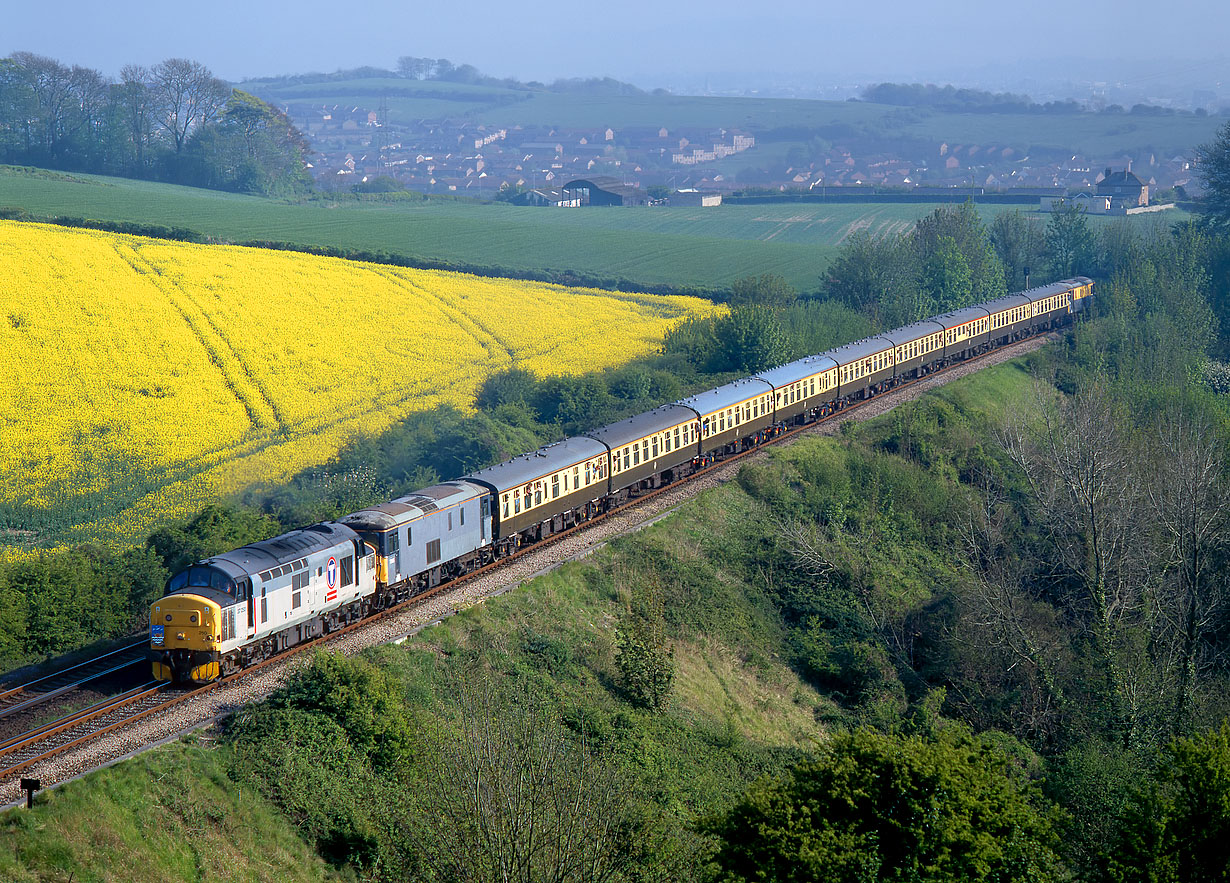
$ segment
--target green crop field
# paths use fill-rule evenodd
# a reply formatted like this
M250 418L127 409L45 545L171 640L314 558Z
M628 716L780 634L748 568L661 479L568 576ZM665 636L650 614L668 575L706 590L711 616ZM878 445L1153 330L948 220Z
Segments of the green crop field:
M724 287L741 276L771 272L782 274L802 291L815 290L825 269L844 239L860 228L878 234L901 232L936 207L930 204L807 204L725 205L713 208L550 209L444 200L421 202L316 202L296 204L156 183L78 175L30 174L0 166L0 207L19 207L41 216L62 215L187 227L225 242L264 239L397 253L412 257L518 270L561 270L634 280L641 283ZM986 220L1014 206L980 206Z

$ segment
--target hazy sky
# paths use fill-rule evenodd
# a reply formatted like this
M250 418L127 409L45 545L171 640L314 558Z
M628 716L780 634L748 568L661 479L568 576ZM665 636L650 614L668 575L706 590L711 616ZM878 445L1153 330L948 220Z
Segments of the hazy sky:
M492 75L547 80L559 77L605 75L640 81L711 72L823 76L847 82L870 79L937 79L952 71L1073 54L1088 58L1122 57L1134 49L1167 57L1226 57L1230 7L1226 0L1173 0L1169 3L1051 0L1009 4L985 0L842 2L795 0L689 3L634 0L605 4L528 0L411 3L394 0L302 0L277 4L259 0L197 0L188 4L147 0L64 0L47 4L9 0L0 19L0 54L26 49L115 75L124 63L150 64L171 56L193 57L226 79L371 65L393 67L399 55L438 57L472 64ZM1179 61L1162 66L1200 76Z

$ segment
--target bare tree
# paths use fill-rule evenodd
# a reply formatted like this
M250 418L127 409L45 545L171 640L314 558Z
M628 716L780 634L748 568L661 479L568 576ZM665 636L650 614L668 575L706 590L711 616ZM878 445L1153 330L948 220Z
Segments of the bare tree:
M956 520L957 562L967 574L955 637L961 646L975 645L980 651L973 659L988 658L997 661L997 671L970 672L969 678L986 682L988 692L1017 691L1021 697L1010 724L1017 732L1035 737L1050 734L1067 701L1057 668L1063 652L1063 630L1056 628L1050 607L1038 599L1029 568L1018 552L1019 539L1011 535L1008 499L1002 487L989 475L981 472L974 483L974 503L964 517ZM996 721L987 725L1003 726L1009 722Z
M1186 720L1200 676L1212 661L1210 638L1220 612L1224 610L1229 596L1225 567L1230 525L1230 491L1223 448L1210 420L1203 415L1192 416L1178 408L1161 419L1152 446L1154 471L1146 485L1154 525L1159 535L1161 575L1153 604L1157 652L1165 654L1164 664L1173 674L1174 705L1172 718L1177 726Z
M222 109L230 93L230 88L222 81L214 77L208 68L198 62L180 58L172 58L155 65L151 72L150 86L157 103L158 112L155 119L158 125L166 131L174 146L175 151L178 155L194 130L213 121Z
M56 60L48 57L22 51L13 53L11 57L21 71L22 78L35 98L37 113L37 123L32 127L35 140L50 158L58 153L64 130L65 119L72 105L71 70Z
M151 72L143 66L130 64L123 67L120 72L121 81L119 88L124 115L125 128L133 151L133 160L138 171L143 171L147 168L149 160L148 154L153 138L152 106L153 98L150 85L152 78Z
M1106 677L1116 723L1125 739L1132 739L1139 715L1139 695L1121 670L1117 653L1119 633L1144 604L1143 544L1139 542L1140 506L1130 442L1107 390L1095 384L1082 389L1074 396L1057 401L1037 385L1033 420L1009 422L1001 431L1001 442L1023 473L1032 493L1036 521L1049 537L1058 567L1056 584L1070 613L1085 626ZM1065 583L1075 590L1063 592Z
M435 752L428 758L421 816L423 861L436 880L481 883L595 883L620 879L634 830L627 807L625 784L615 770L600 762L584 743L567 732L557 716L529 694L501 698L486 680L456 686L461 711L457 736L441 735Z

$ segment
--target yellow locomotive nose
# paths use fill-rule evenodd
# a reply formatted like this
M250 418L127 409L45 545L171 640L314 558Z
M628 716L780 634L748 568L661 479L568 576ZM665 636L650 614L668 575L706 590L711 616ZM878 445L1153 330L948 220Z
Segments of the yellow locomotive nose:
M163 597L150 606L150 658L153 665L153 676L159 680L208 680L217 676L217 651L221 636L221 619L219 606L206 598L190 594L174 594Z

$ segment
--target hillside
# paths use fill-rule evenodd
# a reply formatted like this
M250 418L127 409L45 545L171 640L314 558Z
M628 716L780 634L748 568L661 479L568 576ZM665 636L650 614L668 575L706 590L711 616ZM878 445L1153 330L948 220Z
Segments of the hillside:
M217 852L219 835L240 820L277 846L264 853L240 835L224 851L232 879L270 879L289 861L303 864L296 879L331 879L327 868L302 857L311 850L353 872L365 867L379 879L408 879L423 862L435 753L458 737L466 714L483 713L484 702L521 704L537 697L536 725L571 740L582 734L601 770L622 788L615 811L635 829L638 841L629 852L633 878L699 880L708 842L690 829L698 819L723 809L758 776L780 774L836 731L897 712L906 695L885 659L872 660L886 680L868 685L865 700L841 693L805 666L796 617L811 589L798 576L775 535L783 513L845 505L851 518L879 518L856 498L874 485L895 489L903 512L936 511L958 499L949 483L859 440L811 438L769 453L724 487L703 494L657 523L419 633L400 646L384 646L351 663L339 658L302 673L280 700L239 714L226 732L170 745L42 796L34 813L10 812L0 832L0 851L0 875L15 882L52 880L57 873L88 883L142 861L150 800L169 860L159 865L159 881L196 880L181 856ZM650 635L670 648L673 682L661 711L644 708L627 693L617 661L619 632ZM882 599L912 606L925 603L931 585L955 580L955 571L929 548L906 514L897 521L905 545L876 559L910 577ZM951 386L944 397L972 410L990 399L1019 397L1030 381L1019 365L1009 364ZM327 683L326 696L352 697L339 703L306 699ZM303 844L286 842L287 827L297 829Z
M274 81L252 81L242 84L263 98L278 103L375 107L384 99L390 125L407 126L425 119L463 120L492 127L659 128L745 129L758 132L830 134L843 128L888 133L904 138L963 143L1004 143L1028 150L1054 150L1093 154L1111 150L1133 155L1143 148L1161 151L1180 151L1211 137L1218 121L1192 115L1165 117L1135 117L1118 115L972 114L851 101L684 96L663 93L611 96L577 94L431 81L375 78L337 81L281 83Z

